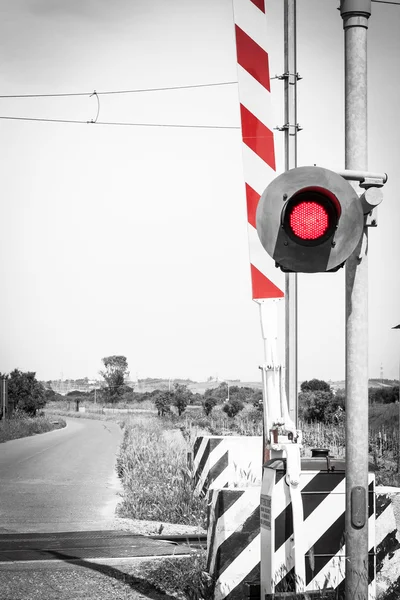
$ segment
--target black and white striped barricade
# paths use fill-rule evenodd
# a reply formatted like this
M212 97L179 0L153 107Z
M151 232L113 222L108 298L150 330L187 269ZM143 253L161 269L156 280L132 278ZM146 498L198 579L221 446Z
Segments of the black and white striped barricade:
M222 489L212 489L209 493L210 508L207 541L207 570L215 581L214 600L244 600L247 596L247 583L259 584L260 580L260 494L261 486L254 487Z
M233 484L238 486L245 485L260 485L262 476L262 436L203 436L196 438L193 450L193 469L195 485L194 493L200 496L205 494L210 489L226 487Z
M316 592L320 590L335 590L339 599L344 598L345 560L345 461L326 457L301 459L300 483L297 487L300 503L297 507L285 478L286 472L286 459L278 458L268 461L264 466L264 471L260 502L261 518L261 597L266 600L284 592L295 592L301 589L306 592ZM369 582L369 600L375 599L375 521L374 510L375 496L374 491L375 477L372 471L369 475L369 507L368 516L369 562L368 576Z
M207 547L208 563L208 571L216 580L214 600L242 600L248 597L247 583L260 585L260 520L259 516L261 487L244 488L215 489L210 492L210 516ZM375 528L376 550L376 592L378 600L384 593L387 600L399 600L400 593L400 488L376 486L376 513ZM307 472L305 480L300 482L303 489L308 486L319 487L318 480L312 483L315 473ZM322 505L328 512L329 506L325 504L327 492L326 488L321 495ZM264 509L262 518L268 520L268 513ZM281 511L274 520L282 520ZM370 491L373 486L373 477L370 478ZM344 552L337 557L342 561ZM344 480L340 489L344 493ZM343 590L344 580L338 588ZM372 539L374 534L371 530L369 534ZM318 526L318 514L317 519L315 530Z
M400 598L400 488L396 487L382 486L376 486L376 576L377 598L383 597L388 600L395 600Z

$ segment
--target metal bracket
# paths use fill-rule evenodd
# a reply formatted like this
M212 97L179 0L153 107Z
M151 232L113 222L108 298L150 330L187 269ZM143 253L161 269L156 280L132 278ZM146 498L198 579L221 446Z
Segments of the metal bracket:
M376 227L378 226L378 222L377 209L373 209L367 216L365 224L366 227Z
M345 171L336 171L340 176L347 180L352 181L358 181L361 188L367 189L371 187L382 187L386 183L388 179L388 175L385 173L376 173L365 171L343 170Z
M261 370L270 371L274 371L279 372L282 368L282 366L280 365L272 365L266 364L264 365L260 365L259 368Z
M275 75L275 76L270 78L271 80L275 79L282 80L289 79L290 77L294 77L296 80L297 81L301 80L303 78L298 74L300 73L292 73L286 72L281 75Z
M287 123L280 127L278 126L274 127L274 130L280 131L280 132L291 129L292 128L296 130L296 132L300 131L303 129L299 124L293 125ZM293 134L289 134L291 135L295 135L294 132Z

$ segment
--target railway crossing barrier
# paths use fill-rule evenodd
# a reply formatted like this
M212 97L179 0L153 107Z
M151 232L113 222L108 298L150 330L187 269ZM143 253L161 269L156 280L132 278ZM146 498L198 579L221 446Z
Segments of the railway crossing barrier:
M224 482L224 487L216 487L213 478L202 477L202 493L208 495L209 512L207 540L207 570L215 581L214 600L236 600L260 596L260 586L265 588L262 598L279 598L284 589L291 590L295 578L293 538L293 505L288 486L285 482L285 459L275 457L265 465L268 472L261 487L260 481L246 486L240 486L234 470L224 469L233 477ZM309 592L325 586L339 592L343 591L345 551L343 542L344 534L345 478L344 461L325 457L302 459L299 489L304 512L302 521L304 542L296 557L301 556L304 564L305 591ZM369 473L369 537L370 543L369 562L369 598L379 597L393 589L393 599L400 595L400 488L375 485L374 473ZM207 463L204 453L209 454L229 438L217 437L218 445L213 447L214 435L196 439L197 452L203 447L203 464ZM277 571L274 586L267 589L267 579L271 584L273 568ZM261 565L261 548L264 543L263 556L268 556L269 564ZM238 436L243 447L250 438ZM229 463L229 446L224 447L228 452L225 463ZM255 457L259 460L258 447ZM280 562L284 568L279 571ZM327 590L326 599L330 597Z

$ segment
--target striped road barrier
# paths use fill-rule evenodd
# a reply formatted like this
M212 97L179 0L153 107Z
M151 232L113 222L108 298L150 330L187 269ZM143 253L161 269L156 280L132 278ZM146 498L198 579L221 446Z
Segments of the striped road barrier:
M195 485L195 495L203 496L209 489L237 486L260 485L262 476L262 436L204 436L196 438L193 450L193 469Z
M208 571L216 581L214 596L214 600L243 600L249 593L247 583L260 584L260 505L261 487L251 487L249 488L214 489L209 492L210 510L207 544L207 553ZM384 595L385 600L399 600L400 593L400 488L377 486L375 490L376 509L375 532L376 556L376 594L378 599ZM327 533L325 529L320 537L315 534L320 530L318 522L314 520L306 530L314 543L314 561L319 541ZM320 510L327 512L331 510L323 501L320 505ZM304 481L304 487L310 486L311 480ZM321 575L326 572L322 567L316 575ZM339 551L344 557L344 547ZM309 552L306 560L310 563Z

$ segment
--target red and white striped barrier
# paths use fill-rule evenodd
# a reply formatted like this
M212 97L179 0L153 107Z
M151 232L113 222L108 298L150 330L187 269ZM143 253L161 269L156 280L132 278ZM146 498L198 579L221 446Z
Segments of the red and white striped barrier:
M275 149L272 118L267 26L265 0L234 0L233 4L234 12L239 94L243 147L243 158L247 206L249 247L252 284L252 296L254 300L283 297L284 277L280 270L276 269L273 261L264 250L258 237L255 218L258 201L264 190L276 175Z

